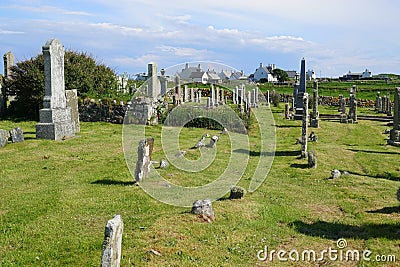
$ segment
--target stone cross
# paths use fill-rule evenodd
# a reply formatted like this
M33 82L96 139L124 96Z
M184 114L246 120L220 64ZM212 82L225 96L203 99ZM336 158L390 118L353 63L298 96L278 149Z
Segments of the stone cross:
M64 77L64 48L59 40L55 39L49 39L43 47L44 66L45 74L45 95L43 101L43 108L39 112L40 122L36 126L36 137L42 139L60 140L64 137L74 136L75 132L74 122L72 122L71 109L66 106L65 84Z
M301 146L302 144L301 153L301 158L306 158L307 156L308 135L308 93L304 93L303 96L303 112L302 125L302 129Z
M120 215L116 215L113 219L108 221L106 225L105 230L104 239L102 247L102 254L101 267L119 267L120 265L121 253L122 243L123 229L124 227L122 219Z
M310 121L310 126L315 128L319 128L319 119L318 104L318 100L319 96L318 95L318 82L314 80L313 100L312 105L312 111Z

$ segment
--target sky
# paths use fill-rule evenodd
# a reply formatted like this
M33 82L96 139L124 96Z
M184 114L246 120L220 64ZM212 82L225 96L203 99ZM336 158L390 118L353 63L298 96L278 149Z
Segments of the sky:
M243 71L249 76L261 64L275 64L279 69L300 71L300 62L303 56L306 60L306 68L314 70L318 77L338 77L349 72L363 72L366 68L374 74L385 73L400 73L400 34L398 34L398 14L400 10L400 1L374 0L282 0L278 1L244 0L219 1L215 0L190 1L118 0L70 0L66 1L48 0L0 0L0 55L12 50L17 62L36 56L42 52L42 46L51 38L58 38L66 48L92 55L97 61L110 67L120 74L126 73L132 75L147 71L148 62L156 62L160 68L167 68L174 65L197 61L208 61L221 63ZM0 73L4 73L3 64L0 64Z

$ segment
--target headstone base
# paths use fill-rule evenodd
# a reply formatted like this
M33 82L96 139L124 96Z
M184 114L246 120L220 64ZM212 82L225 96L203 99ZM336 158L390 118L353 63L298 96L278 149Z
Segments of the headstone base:
M303 118L303 113L304 111L303 110L305 109L301 108L296 108L296 111L294 115L294 119L297 120L302 120Z
M396 130L392 129L391 131L390 129L390 141L395 142L400 142L400 130Z
M70 122L66 122L44 123L38 123L36 126L36 138L39 139L59 140L65 137L66 137L74 136L75 131L74 130L74 125L69 121Z

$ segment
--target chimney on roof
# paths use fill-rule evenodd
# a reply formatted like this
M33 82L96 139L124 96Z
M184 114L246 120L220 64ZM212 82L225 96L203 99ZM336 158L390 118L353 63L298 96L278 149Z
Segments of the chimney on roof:
M264 67L263 66L262 62L261 64L260 62L260 68Z

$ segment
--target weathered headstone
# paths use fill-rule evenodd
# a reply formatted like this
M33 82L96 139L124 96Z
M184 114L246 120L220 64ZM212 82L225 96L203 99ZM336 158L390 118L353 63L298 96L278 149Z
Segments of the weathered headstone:
M285 114L284 112L285 116L285 119L289 119L290 117L289 118L290 114L289 115L290 110L289 103L285 103Z
M217 142L219 138L218 136L213 136L210 141L209 144L206 145L207 148L211 148L215 147L215 145Z
M377 92L375 103L375 111L378 112L380 108L379 105L380 107L380 92Z
M154 138L146 138L145 140L141 140L139 143L138 148L138 159L136 164L135 177L135 181L138 182L142 182L146 177L149 174L151 165L151 160L154 142Z
M39 112L40 122L36 126L36 137L40 139L60 140L64 137L74 136L75 132L75 128L71 118L71 110L66 105L64 74L64 48L59 40L55 39L49 39L46 43L42 50L43 50L45 76L45 95L43 101L43 108Z
M317 157L315 153L316 152L311 151L308 151L308 167L311 168L316 168L317 166Z
M177 106L181 103L181 84L179 75L176 75L175 80L175 98L174 105Z
M7 145L8 141L8 131L1 129L0 130L0 148L5 147Z
M318 90L318 82L314 80L313 100L312 103L312 110L310 118L310 126L314 128L319 128L319 121L318 102L318 97L319 99Z
M393 124L393 128L390 132L390 138L388 142L389 144L393 145L400 146L400 87L397 87L395 91L394 100L394 111Z
M198 200L193 203L191 213L199 215L205 220L208 222L211 222L215 220L215 216L212 208L212 204L211 200L207 199L203 200Z
M79 118L78 99L77 90L75 89L71 89L73 90L66 90L66 104L67 108L70 108L71 112L71 118L73 123L75 127L75 133L81 132L80 131L80 122Z
M124 229L123 221L120 215L116 215L113 219L108 221L106 225L105 230L104 239L102 247L102 254L101 267L119 267L120 265L121 253L122 245L123 227Z
M339 170L335 169L331 171L331 177L332 179L336 179L340 177L341 176L341 172Z
M302 143L301 142L302 147L301 154L301 158L306 158L307 156L308 135L308 93L304 93L303 96L303 105L302 103L303 108L302 127L302 135L301 139Z
M9 131L12 143L14 143L23 142L24 140L24 136L23 132L21 128L17 127L18 128L15 128Z
M246 190L243 188L239 186L233 186L230 190L229 200L230 199L239 199L243 198L246 193Z
M163 169L167 167L168 167L169 163L165 160L161 160L160 163L159 168Z

